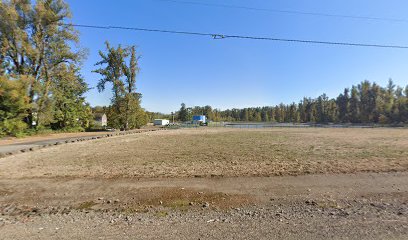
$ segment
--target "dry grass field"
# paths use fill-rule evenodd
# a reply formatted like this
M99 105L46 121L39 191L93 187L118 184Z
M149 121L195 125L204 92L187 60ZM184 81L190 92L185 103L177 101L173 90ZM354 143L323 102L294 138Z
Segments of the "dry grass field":
M6 157L0 160L0 239L133 239L137 237L141 239L360 239L408 239L408 129L305 129L283 128L257 130L251 129L199 128L149 132L60 145Z
M294 175L325 173L386 172L408 170L408 129L280 129L252 130L203 128L197 129L173 130L139 134L54 147L34 152L9 157L0 161L0 177L101 177L105 178L128 177L144 177L153 178L158 177L261 176Z

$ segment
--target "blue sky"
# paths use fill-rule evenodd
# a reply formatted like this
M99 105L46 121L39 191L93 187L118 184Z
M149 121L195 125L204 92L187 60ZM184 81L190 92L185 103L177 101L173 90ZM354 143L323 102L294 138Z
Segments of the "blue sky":
M99 76L91 71L95 69L94 64L99 60L98 51L104 48L104 43L107 39L111 44L136 45L141 56L140 62L141 72L138 77L137 88L143 95L142 106L147 110L167 113L179 109L181 101L191 106L208 104L219 109L273 105L281 103L297 102L304 96L316 97L323 92L335 98L343 89L366 79L384 85L391 77L397 85L404 86L408 84L408 50L346 47L232 39L215 40L204 37L117 30L102 30L78 28L81 34L81 46L89 49L89 55L83 66L82 73L90 87L96 87ZM67 0L73 13L73 22L77 24L108 25L188 31L317 40L408 45L408 22L397 22L377 21L288 14L201 6L174 3L156 0L100 0L96 1ZM267 1L263 0L227 0L222 3L252 7L346 15L358 15L389 18L405 18L408 7L408 1L402 0L385 1L363 0L358 1L346 0L316 0L312 1L290 0ZM99 93L94 89L87 94L87 99L93 106L109 104L111 95L108 89L103 93ZM221 3L215 0L199 0L208 3Z

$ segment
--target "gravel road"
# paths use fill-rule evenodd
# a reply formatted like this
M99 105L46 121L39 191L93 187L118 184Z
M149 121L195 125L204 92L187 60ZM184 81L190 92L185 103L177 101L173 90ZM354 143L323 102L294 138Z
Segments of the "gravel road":
M0 204L1 202L0 239L329 239L408 239L408 173L359 173L357 174L341 174L275 177L261 177L170 179L56 179L50 178L18 179L0 179Z
M24 138L20 138L0 139L0 158L9 155L37 150L45 147L57 145L67 143L74 143L74 142L91 140L112 136L136 133L154 130L158 128L147 128L145 129L136 130L125 132L111 132L107 131L95 132L89 132L67 133L58 133L47 135L41 135L28 137Z

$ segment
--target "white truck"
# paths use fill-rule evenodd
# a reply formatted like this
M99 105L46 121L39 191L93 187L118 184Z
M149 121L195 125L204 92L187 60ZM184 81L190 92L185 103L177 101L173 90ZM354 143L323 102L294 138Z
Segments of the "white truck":
M155 119L153 123L154 123L154 126L166 126L170 124L170 121L166 119Z

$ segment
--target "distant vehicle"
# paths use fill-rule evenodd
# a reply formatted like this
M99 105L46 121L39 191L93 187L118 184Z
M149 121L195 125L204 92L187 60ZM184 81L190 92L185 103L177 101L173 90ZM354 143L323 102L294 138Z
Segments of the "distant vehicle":
M154 122L154 126L166 126L170 124L170 121L166 119L155 119Z
M193 124L206 125L207 121L206 116L204 115L195 115L197 116L193 116Z

